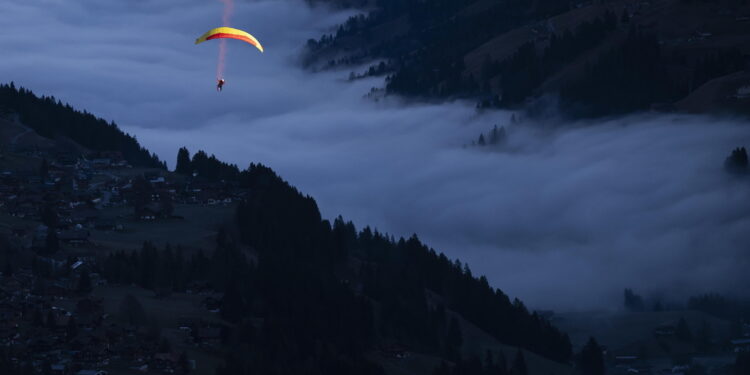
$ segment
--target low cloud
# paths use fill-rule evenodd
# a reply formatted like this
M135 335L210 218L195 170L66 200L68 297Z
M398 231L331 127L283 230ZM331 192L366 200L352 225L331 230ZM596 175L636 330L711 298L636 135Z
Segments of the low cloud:
M57 3L44 0L11 0L0 3L0 20L5 28L35 24L29 34L0 36L0 50L10 51L0 63L0 80L12 80L45 94L51 94L118 123L172 164L178 148L201 149L244 167L251 162L266 163L303 191L315 197L326 218L338 215L401 237L416 233L431 247L468 262L475 274L485 274L493 284L537 307L571 309L616 306L626 286L644 293L668 293L677 297L705 291L741 292L748 281L750 230L750 183L725 174L720 165L733 147L750 144L750 128L738 121L695 116L646 114L589 123L524 122L510 127L510 113L500 111L478 114L470 103L454 102L442 105L406 105L394 97L376 102L362 97L371 87L383 84L378 78L345 83L348 71L309 74L296 67L296 58L305 39L318 36L349 15L321 8L309 9L296 0L237 2L234 24L255 34L267 48L265 55L236 43L230 45L226 90L218 95L213 88L217 46L191 44L194 38L215 25L221 14L221 3L194 0L84 1ZM496 124L509 126L508 144L501 150L461 147Z

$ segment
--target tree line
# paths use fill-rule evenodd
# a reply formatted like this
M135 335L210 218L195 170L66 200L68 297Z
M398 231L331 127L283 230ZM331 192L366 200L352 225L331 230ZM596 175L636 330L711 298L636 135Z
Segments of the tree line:
M146 242L139 252L110 254L103 262L100 270L103 277L114 283L136 284L145 288L183 290L193 282L205 282L224 295L219 303L222 317L235 327L225 333L225 365L218 374L275 373L381 374L383 369L365 358L366 353L394 342L413 351L435 354L450 361L460 361L464 337L456 313L504 343L526 349L564 364L573 358L569 338L542 318L489 284L486 278L474 276L467 265L454 261L426 246L416 237L396 239L367 227L360 230L340 217L331 222L322 218L315 201L300 192L263 165L253 164L238 175L238 184L252 192L238 207L233 225L220 229L215 248L209 255L200 251L187 257L180 249L158 249Z
M0 111L7 113L16 113L23 124L31 128L42 136L49 138L67 137L90 150L95 151L120 151L125 159L134 166L158 168L166 169L166 165L155 154L151 153L139 144L135 137L123 132L114 122L108 122L85 111L76 110L68 104L65 104L51 96L37 96L31 91L22 87L17 89L13 82L0 86Z

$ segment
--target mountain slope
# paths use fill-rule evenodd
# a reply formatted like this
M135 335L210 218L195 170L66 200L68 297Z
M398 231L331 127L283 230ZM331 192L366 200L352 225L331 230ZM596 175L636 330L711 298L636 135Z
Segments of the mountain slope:
M12 83L7 85L0 85L0 114L16 114L20 123L32 129L42 137L53 139L58 138L67 138L91 151L119 151L126 160L135 166L146 167L165 168L165 164L159 160L157 156L141 146L134 137L121 131L114 122L110 123L87 112L74 109L70 105L64 104L52 97L39 97L30 91L23 88L18 88Z
M460 2L377 2L377 7L365 16L354 17L340 27L336 33L308 43L308 64L320 67L344 66L382 59L387 61L366 71L365 75L386 75L386 88L389 93L425 98L467 97L476 99L481 107L516 107L542 95L563 93L562 109L577 116L597 116L648 109L657 104L675 102L711 79L747 69L750 52L750 4L741 0L723 0L705 1L669 0L646 1L618 0L572 3L561 1L468 0ZM638 80L589 78L595 74L642 78ZM620 52L630 47L635 48L635 56L624 56ZM628 85L620 97L609 97L610 93ZM619 60L637 60L620 66ZM624 106L617 101L628 100Z

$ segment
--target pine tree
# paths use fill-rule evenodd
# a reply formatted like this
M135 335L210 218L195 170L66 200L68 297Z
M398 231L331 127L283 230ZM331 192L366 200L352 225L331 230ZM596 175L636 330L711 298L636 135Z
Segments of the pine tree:
M725 163L725 167L729 172L737 174L742 174L747 172L748 168L748 156L745 147L740 147L733 150L729 157L726 158Z
M582 375L604 375L605 369L603 354L603 350L592 336L587 343L582 349L579 355L579 365Z
M621 22L623 23L627 23L630 21L630 17L628 12L627 9L623 9L623 11L621 15Z
M178 150L175 172L184 175L191 175L192 173L190 154L186 147L183 147Z
M624 304L625 308L629 311L637 312L641 312L645 310L645 305L643 299L640 295L635 294L631 289L624 289Z
M744 351L740 351L737 355L734 367L734 375L745 375L750 374L750 352Z
M499 137L497 125L495 125L491 131L490 133L489 140L489 144L494 145L498 144L499 142Z
M486 143L485 139L484 134L480 134L479 138L478 139L477 144L480 146L485 146L486 144Z
M676 329L676 336L679 340L684 341L688 341L692 340L692 333L689 327L684 318L685 317L681 317L678 322Z
M449 359L456 360L460 359L460 351L463 341L460 324L457 318L454 315L449 322L446 340L447 351L447 355Z
M517 352L516 356L513 362L510 373L513 375L528 375L528 371L524 355L520 347Z
M134 325L139 326L143 325L147 323L148 319L144 310L141 304L136 297L128 293L123 299L120 305L119 311L121 317L126 323Z
M495 375L506 375L508 372L508 363L504 353L502 350L500 350L496 359L496 364L495 366L496 370Z
M190 372L191 368L187 355L185 351L182 351L179 357L178 364L178 370L179 370L181 374L187 374Z

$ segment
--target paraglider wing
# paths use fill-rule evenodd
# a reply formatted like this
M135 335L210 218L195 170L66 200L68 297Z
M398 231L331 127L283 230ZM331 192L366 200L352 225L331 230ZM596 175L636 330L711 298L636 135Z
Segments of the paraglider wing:
M265 50L257 39L247 32L238 29L227 27L219 27L209 31L204 34L195 41L195 45L209 40L229 38L236 39L246 42L256 47L262 52Z

